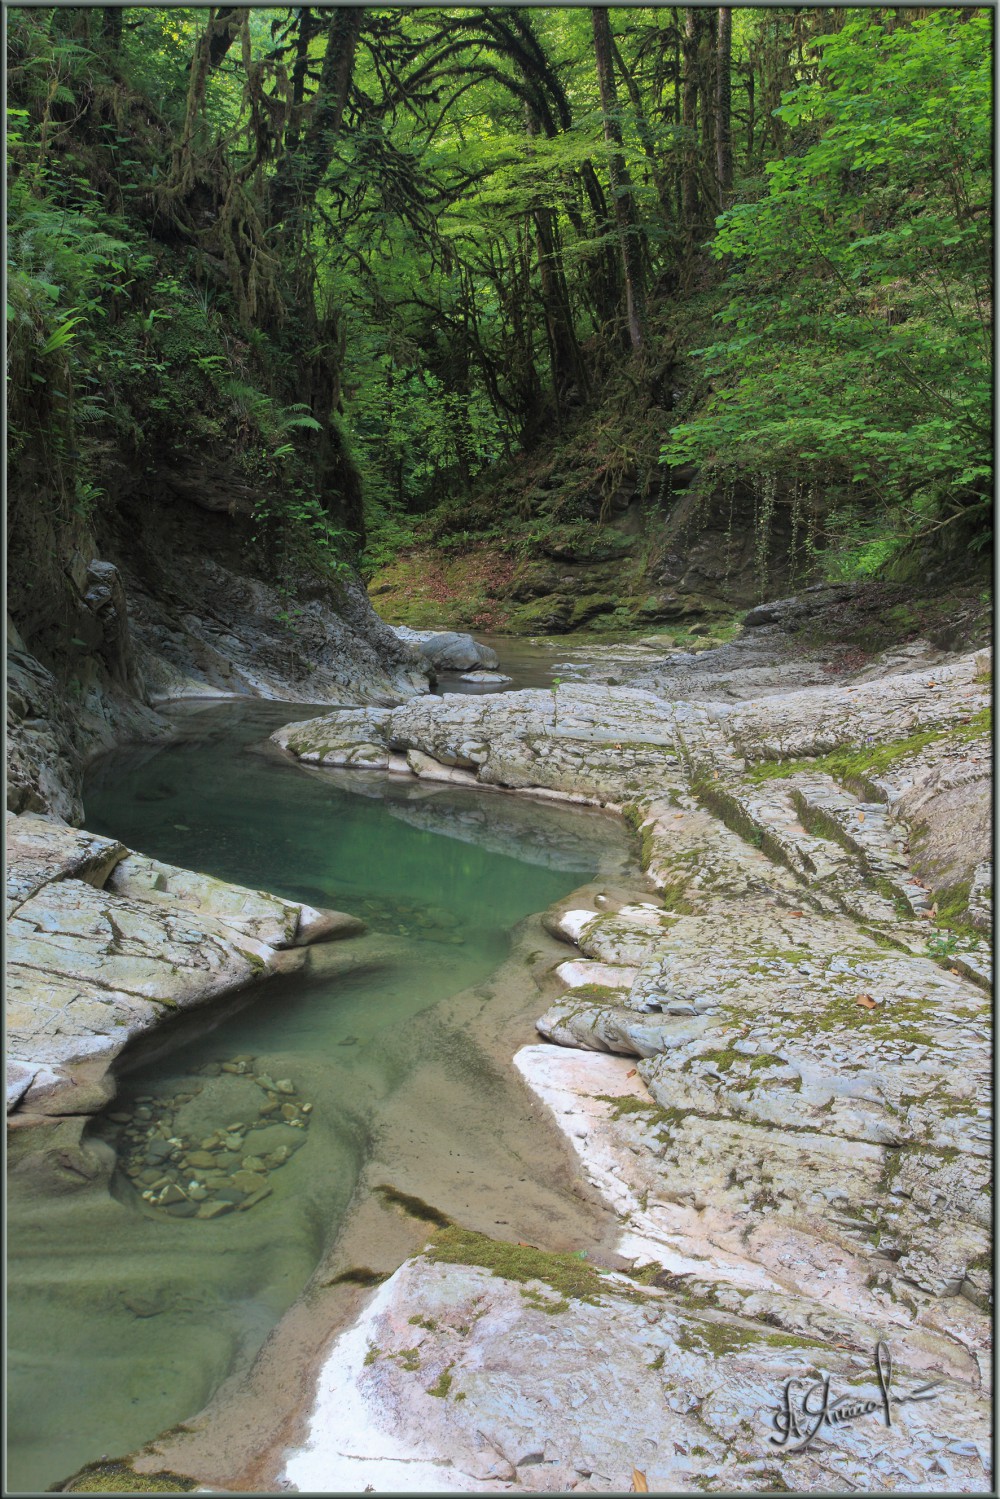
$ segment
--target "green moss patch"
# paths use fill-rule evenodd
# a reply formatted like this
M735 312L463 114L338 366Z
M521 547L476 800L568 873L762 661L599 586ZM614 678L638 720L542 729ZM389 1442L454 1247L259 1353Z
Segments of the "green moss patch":
M479 1266L492 1272L497 1277L523 1284L535 1280L542 1281L563 1298L596 1303L602 1294L623 1289L615 1285L609 1285L599 1271L576 1254L547 1252L534 1247L495 1240L476 1232L450 1225L435 1235L426 1255L433 1261Z
M410 1216L442 1228L450 1225L451 1220L445 1215L420 1198L403 1192L387 1184L383 1184L373 1190L387 1202L398 1206Z
M51 1492L84 1492L105 1493L164 1492L173 1493L194 1491L200 1486L197 1481L165 1470L151 1474L138 1474L127 1459L105 1459L87 1465L62 1485L54 1486Z
M588 983L571 987L566 991L565 998L575 1001L579 999L597 1002L611 1002L620 1001L622 997L627 991L624 985L620 988L603 985Z
M987 706L969 718L968 723L958 723L942 729L925 730L882 745L859 747L844 746L821 757L785 761L765 760L747 768L746 778L754 783L789 777L799 773L825 773L846 784L853 782L867 789L870 777L883 774L899 762L917 754L929 745L949 739L966 742L992 734L992 710Z
M595 1095L596 1100L608 1103L612 1109L612 1118L616 1120L629 1116L642 1116L643 1121L651 1126L676 1124L684 1117L685 1111L665 1108L650 1100L646 1100L633 1095Z
M438 1398L447 1398L453 1382L451 1371L455 1364L451 1364L439 1377L435 1384L428 1388L427 1393Z

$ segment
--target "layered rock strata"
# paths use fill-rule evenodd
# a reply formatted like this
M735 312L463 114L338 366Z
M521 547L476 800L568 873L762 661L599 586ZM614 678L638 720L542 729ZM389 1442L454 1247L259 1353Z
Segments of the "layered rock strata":
M7 816L7 1112L17 1124L59 1115L87 1115L100 1111L114 1093L107 1069L128 1042L180 1011L229 995L276 973L289 971L302 962L306 944L361 933L365 925L355 918L224 883L134 853L120 843L31 814Z
M637 1469L653 1490L989 1490L990 1147L989 862L988 661L974 655L873 680L733 702L668 701L654 693L594 685L336 714L278 731L276 742L308 764L360 766L608 806L634 821L654 896L555 911L549 929L572 949L544 983L549 1004L537 1027L550 1044L523 1048L516 1064L578 1152L581 1178L615 1205L622 1223L617 1266L500 1243L449 1227L383 1285L355 1325L332 1344L305 1432L283 1461L283 1484L309 1490L340 1474L379 1488L627 1490ZM868 1410L804 1446L787 1433L787 1406L824 1377ZM893 1358L895 1401L885 1413L885 1349ZM962 836L949 836L960 805Z

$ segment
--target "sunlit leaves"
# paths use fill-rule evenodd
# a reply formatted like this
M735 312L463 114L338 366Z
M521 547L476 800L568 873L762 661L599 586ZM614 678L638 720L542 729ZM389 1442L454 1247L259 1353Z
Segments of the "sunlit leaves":
M779 112L788 126L802 133L803 147L767 166L768 189L758 202L739 205L720 220L712 251L728 261L731 298L720 318L722 338L701 354L715 391L703 415L674 429L664 453L673 460L774 465L851 487L918 523L986 502L989 492L991 345L989 217L991 157L990 18L980 13L934 12L911 24L891 26L882 12L854 11L839 30L816 41L824 72L787 96Z

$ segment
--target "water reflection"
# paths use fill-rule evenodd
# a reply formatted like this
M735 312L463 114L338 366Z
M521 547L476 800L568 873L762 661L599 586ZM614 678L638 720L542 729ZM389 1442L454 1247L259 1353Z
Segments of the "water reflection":
M245 1367L305 1283L347 1209L382 1114L432 1057L419 1041L421 1020L445 997L480 982L504 958L512 925L569 892L592 870L626 863L621 828L599 814L441 788L431 793L375 775L347 780L312 773L255 748L275 726L318 711L273 704L186 705L175 714L177 742L120 750L95 766L86 793L87 825L153 857L248 885L345 909L367 919L368 936L315 950L311 971L269 983L225 1018L191 1016L144 1052L97 1131L118 1154L117 1185L76 1183L55 1194L20 1165L32 1143L15 1137L9 1185L8 1483L11 1490L42 1490L99 1455L126 1452L199 1408L230 1372ZM313 1105L294 1150L258 1110L283 1094L221 1069L247 1059L264 1083L292 1079L297 1098ZM505 1097L477 1080L462 1130L492 1138ZM199 1202L229 1200L233 1207L216 1215L174 1214L168 1186L182 1177L206 1189ZM229 1097L234 1079L259 1101ZM233 1187L227 1152L247 1178ZM224 1136L239 1133L239 1144L229 1153ZM349 953L359 972L342 972Z

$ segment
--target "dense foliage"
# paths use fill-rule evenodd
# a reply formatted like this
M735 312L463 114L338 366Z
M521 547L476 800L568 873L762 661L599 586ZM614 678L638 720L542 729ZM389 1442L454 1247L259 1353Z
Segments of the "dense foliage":
M777 504L838 514L878 561L900 540L960 521L973 541L984 537L990 487L990 155L992 16L982 10L784 9L80 8L11 10L9 69L9 365L12 459L44 474L52 508L65 517L93 514L123 466L178 494L208 486L233 510L254 514L270 547L332 558L367 528L384 547L405 539L409 519L600 402L608 381L624 369L673 469L694 461L704 489L750 480L760 493L763 527ZM684 316L707 302L719 329L678 397L672 371L696 338Z
M840 31L814 41L824 69L818 78L787 93L778 113L799 142L797 152L768 164L768 189L759 199L734 207L719 220L711 252L726 264L725 338L702 352L713 392L693 420L674 429L665 452L699 462L707 478L714 470L780 471L799 488L822 486L862 515L877 505L873 561L902 539L964 520L974 545L986 541L991 495L991 132L992 16L941 10L893 30L871 10L851 13Z

